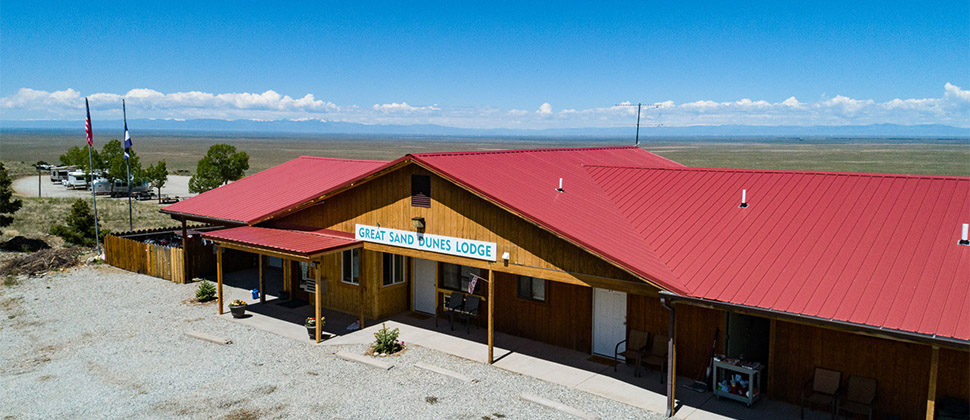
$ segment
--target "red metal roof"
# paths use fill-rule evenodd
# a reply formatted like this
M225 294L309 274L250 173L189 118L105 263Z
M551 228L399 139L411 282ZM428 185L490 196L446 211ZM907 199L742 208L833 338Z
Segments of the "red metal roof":
M588 171L640 236L687 289L689 296L839 321L970 341L970 247L959 245L961 223L970 223L970 178L842 173L708 169L654 169L594 166ZM739 208L742 189L747 189L748 208Z
M681 293L685 290L676 278L641 237L634 232L629 223L589 175L582 165L591 164L629 165L659 167L684 167L682 165L636 147L611 147L603 148L547 149L477 152L409 154L415 162L484 196L506 208L605 258L655 282L658 286ZM563 181L563 192L556 191L561 177Z
M386 165L387 161L357 160L303 156L220 187L165 207L160 211L170 214L242 224L253 224L321 196L353 180L378 170Z
M355 239L353 234L327 229L312 231L306 231L283 229L276 229L248 226L238 227L203 233L203 238L219 242L227 242L308 257L329 251L349 248L362 243Z

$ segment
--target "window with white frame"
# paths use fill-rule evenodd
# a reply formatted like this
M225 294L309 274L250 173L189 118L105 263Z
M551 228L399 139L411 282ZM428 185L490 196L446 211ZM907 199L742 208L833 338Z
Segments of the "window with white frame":
M341 272L342 272L341 278L342 282L352 284L359 284L359 248L348 250L342 252Z
M400 255L385 253L383 255L383 286L387 286L404 282L404 257Z
M518 278L518 291L517 296L520 298L543 302L545 301L545 292L546 280L539 278L519 275Z

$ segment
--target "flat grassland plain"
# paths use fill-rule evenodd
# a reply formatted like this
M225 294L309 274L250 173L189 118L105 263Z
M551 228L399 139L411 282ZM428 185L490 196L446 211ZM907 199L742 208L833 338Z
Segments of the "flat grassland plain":
M641 139L642 148L692 167L810 170L970 176L970 138L774 138L754 137L650 138ZM250 174L303 155L364 159L395 159L409 153L569 147L625 146L633 144L633 136L624 138L494 137L396 136L352 136L231 133L191 133L157 132L140 135L135 132L134 147L144 166L165 158L169 171L194 171L197 163L212 144L226 143L250 154ZM39 160L55 163L70 146L85 146L83 131L73 131L0 130L0 160L33 163ZM95 145L98 150L111 139L123 139L123 132L100 134L96 132Z

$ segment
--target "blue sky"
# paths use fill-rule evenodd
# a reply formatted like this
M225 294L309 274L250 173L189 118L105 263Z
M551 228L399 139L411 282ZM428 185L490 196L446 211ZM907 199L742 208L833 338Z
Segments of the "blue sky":
M3 2L0 19L0 119L75 119L86 95L103 118L119 118L120 97L130 98L129 116L145 118L302 119L399 124L432 123L452 126L538 128L612 125L632 122L630 108L612 106L624 102L664 103L663 114L655 108L644 112L645 122L668 125L731 124L780 125L836 125L877 123L970 125L970 5L964 0L921 2L732 2L540 3L512 2L486 6L457 2L435 3L129 2Z

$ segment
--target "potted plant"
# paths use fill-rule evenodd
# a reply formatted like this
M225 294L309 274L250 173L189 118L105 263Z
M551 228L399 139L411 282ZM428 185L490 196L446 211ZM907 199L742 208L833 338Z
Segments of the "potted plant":
M237 299L228 304L231 312L231 313L234 318L242 318L245 314L247 303L244 301Z
M316 322L317 322L315 317L307 317L305 321L305 326L309 335L310 339L315 340L316 338ZM325 325L325 317L321 316L320 320L320 324L321 328Z

